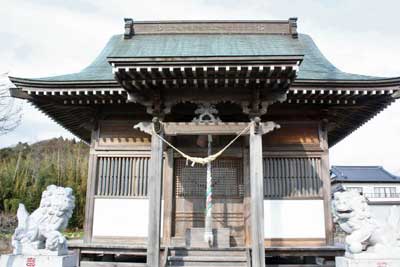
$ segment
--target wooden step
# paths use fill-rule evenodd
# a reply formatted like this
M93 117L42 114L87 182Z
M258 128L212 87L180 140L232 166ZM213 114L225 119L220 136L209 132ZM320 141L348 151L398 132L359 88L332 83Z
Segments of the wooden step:
M170 255L173 256L241 256L245 257L246 255L246 250L242 248L219 249L202 249L198 248L190 249L182 248L179 248L175 249L170 249Z
M236 256L169 256L168 259L170 261L176 261L195 262L246 262L246 257Z
M147 264L145 263L135 263L117 262L109 262L91 261L81 261L80 263L80 267L147 267Z
M198 248L193 248L189 249L183 248L175 248L170 250L170 256L168 256L168 266L182 266L199 267L203 266L214 267L221 267L225 266L236 267L246 267L248 262L246 249L242 248L228 248L220 249Z
M211 267L246 267L248 266L246 262L231 262L227 261L221 262L223 261L217 262L201 262L175 261L171 261L173 262L169 262L167 266L170 267L182 267L186 266L193 267L202 267L206 266Z
M197 263L185 262L187 263L179 262L174 262L169 264L168 263L167 267L206 267L204 266L213 267L248 267L247 263L232 263L228 262L212 263ZM278 266L281 267L281 265Z

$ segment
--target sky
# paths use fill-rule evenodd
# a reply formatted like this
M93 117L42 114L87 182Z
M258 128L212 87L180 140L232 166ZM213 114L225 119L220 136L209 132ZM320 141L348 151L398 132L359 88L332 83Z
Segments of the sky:
M75 72L80 70L89 64L104 46L111 35L123 33L123 17L129 17L138 20L172 20L229 19L262 20L287 19L291 17L298 17L298 32L310 34L323 53L336 67L344 71L359 74L388 77L400 77L400 29L397 17L400 4L398 0L377 1L373 0L273 0L153 0L140 1L132 0L75 0L71 1L59 0L1 0L0 19L0 73L9 72L11 76L24 77L44 77ZM380 165L400 176L400 99L332 148L330 152L330 163L334 165ZM73 136L27 103L19 101L23 108L22 123L16 130L6 135L0 136L0 147L6 147L20 142L33 142L49 138L61 136L72 138Z

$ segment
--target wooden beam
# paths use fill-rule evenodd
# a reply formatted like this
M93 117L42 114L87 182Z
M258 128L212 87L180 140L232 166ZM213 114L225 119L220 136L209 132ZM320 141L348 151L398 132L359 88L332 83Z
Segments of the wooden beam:
M252 267L264 267L265 265L264 233L264 203L263 184L262 139L263 130L258 118L256 118L250 129L250 180L251 202L251 225L252 247Z
M149 204L149 221L148 228L147 251L147 266L151 267L160 266L160 240L161 218L161 189L162 185L163 151L163 141L153 132L151 140L151 157L150 161L152 166L149 170L148 192ZM156 117L153 120L154 129L159 132L157 133L161 136L163 135L160 123Z
M246 122L225 122L207 123L185 122L181 122L177 123L173 122L163 123L163 130L166 135L201 135L205 134L220 135L235 135L241 133L249 124ZM270 129L279 128L278 125L272 122L268 122L259 124L262 129ZM248 132L243 133L244 135L248 135L250 131L246 131Z

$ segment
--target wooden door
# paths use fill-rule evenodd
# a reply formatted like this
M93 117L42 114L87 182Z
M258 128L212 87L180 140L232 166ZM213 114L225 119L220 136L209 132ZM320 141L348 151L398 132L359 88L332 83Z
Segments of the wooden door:
M213 190L213 228L229 228L230 232L230 242L231 246L242 246L244 242L243 195L244 190L243 181L243 164L241 158L223 158L215 160L212 164ZM178 237L184 237L186 230L190 228L203 228L205 224L206 179L206 166L197 165L193 167L187 164L185 159L180 158L175 160L174 173L174 207L173 236Z

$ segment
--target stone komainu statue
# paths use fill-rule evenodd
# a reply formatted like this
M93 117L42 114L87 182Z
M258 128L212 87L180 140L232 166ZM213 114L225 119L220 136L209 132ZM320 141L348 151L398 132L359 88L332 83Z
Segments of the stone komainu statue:
M383 255L400 257L400 245L398 240L400 236L400 212L398 208L394 206L390 209L390 213L384 224L380 223L374 219L371 214L367 200L364 196L355 191L334 192L334 198L332 203L333 209L333 219L347 235L345 240L346 246L346 252L348 256L363 252L363 244L366 248L366 252L362 255Z
M24 205L20 203L17 213L18 225L12 238L12 244L14 248L14 254L37 255L66 255L68 252L66 239L61 232L67 227L68 221L71 217L75 206L75 199L72 193L72 189L60 187L51 184L42 194L40 207L29 215Z

